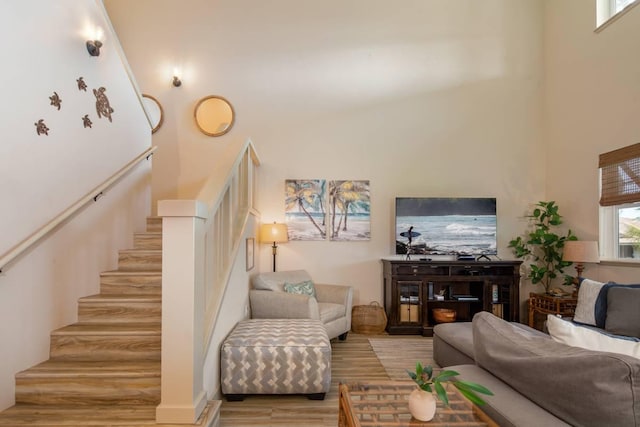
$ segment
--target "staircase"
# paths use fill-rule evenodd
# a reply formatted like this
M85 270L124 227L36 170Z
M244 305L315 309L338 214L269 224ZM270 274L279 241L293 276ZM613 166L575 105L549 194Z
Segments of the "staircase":
M50 359L16 374L16 405L0 413L0 426L142 426L155 425L155 410L160 400L162 225L162 218L147 218L147 232L134 234L134 249L119 251L118 270L100 273L100 294L80 298L78 308L78 322L53 331L51 335ZM207 407L196 425L210 425L219 408L213 404Z

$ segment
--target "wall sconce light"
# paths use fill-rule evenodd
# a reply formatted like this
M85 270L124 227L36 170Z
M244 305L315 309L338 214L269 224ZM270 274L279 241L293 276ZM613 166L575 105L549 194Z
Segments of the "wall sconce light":
M288 242L288 229L286 224L273 222L275 223L269 224L262 224L260 228L260 243L267 243L272 242L273 264L273 271L276 272L276 265L277 243L281 243Z
M174 87L180 87L182 83L179 77L174 75L173 78L172 83Z
M86 43L86 47L88 51L91 56L99 56L100 54L100 49L103 45L101 41L97 40L88 40Z

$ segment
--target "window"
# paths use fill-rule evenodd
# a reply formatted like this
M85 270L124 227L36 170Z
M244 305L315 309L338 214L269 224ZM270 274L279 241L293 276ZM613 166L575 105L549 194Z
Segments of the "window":
M624 8L635 1L636 0L610 0L610 10L611 16L612 16L623 10Z
M596 3L597 10L596 11L597 22L596 23L598 28L604 26L614 19L621 15L633 6L640 2L640 0L597 0Z
M640 143L599 155L600 181L600 248L603 259L616 260L635 260L640 261Z

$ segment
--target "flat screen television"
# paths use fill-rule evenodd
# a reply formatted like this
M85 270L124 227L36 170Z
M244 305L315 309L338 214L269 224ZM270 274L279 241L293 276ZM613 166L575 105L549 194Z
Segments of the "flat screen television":
M497 229L496 198L446 198L424 197L397 197L395 203L395 230L396 254L406 254L410 248L412 254L439 255L497 255Z

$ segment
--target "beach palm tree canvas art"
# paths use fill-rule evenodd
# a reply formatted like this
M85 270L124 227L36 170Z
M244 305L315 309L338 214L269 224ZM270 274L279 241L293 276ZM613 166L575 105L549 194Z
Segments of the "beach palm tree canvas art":
M318 179L313 179L309 180L285 180L285 217L288 227L290 240L324 240L326 237L326 211L325 207L326 199L326 180Z
M337 180L329 182L329 214L331 222L331 231L330 236L331 240L347 241L370 240L370 201L369 180Z

